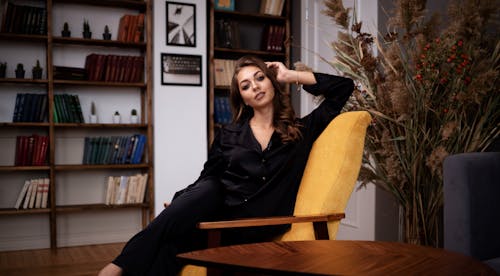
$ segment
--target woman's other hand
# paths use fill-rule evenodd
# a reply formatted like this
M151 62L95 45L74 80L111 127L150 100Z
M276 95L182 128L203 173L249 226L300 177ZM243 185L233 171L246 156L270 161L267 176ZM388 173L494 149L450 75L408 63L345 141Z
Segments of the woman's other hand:
M291 70L286 67L282 62L274 61L276 62L265 62L269 69L270 68L275 70L277 75L276 77L277 77L278 82L285 83L291 83L296 81L297 80L293 79L294 73L293 75L294 70Z

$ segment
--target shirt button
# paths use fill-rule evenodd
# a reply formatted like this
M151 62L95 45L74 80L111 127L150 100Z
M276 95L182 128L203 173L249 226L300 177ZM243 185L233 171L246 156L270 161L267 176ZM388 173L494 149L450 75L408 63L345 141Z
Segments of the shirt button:
M263 176L262 179L264 181L267 179L265 178L267 177Z
M265 163L266 161L266 159L264 157L262 160L262 163Z
M244 202L247 202L249 200L246 198L245 197Z

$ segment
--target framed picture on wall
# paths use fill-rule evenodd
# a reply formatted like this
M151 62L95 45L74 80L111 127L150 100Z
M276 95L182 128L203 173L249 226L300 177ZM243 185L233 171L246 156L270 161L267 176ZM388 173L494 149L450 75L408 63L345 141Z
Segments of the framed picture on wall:
M180 85L201 86L202 82L202 59L201 55L170 54L162 53L161 56L161 68L162 72L161 77L162 85Z
M192 47L196 47L196 6L193 4L174 2L166 1L166 18L167 24L166 29L167 45L180 46Z

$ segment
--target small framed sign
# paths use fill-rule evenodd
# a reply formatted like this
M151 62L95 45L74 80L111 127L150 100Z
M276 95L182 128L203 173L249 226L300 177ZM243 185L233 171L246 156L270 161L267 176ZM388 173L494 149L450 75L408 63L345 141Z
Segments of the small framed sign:
M162 73L161 77L162 85L179 85L202 86L202 59L201 55L170 54L162 53L161 56L161 67Z

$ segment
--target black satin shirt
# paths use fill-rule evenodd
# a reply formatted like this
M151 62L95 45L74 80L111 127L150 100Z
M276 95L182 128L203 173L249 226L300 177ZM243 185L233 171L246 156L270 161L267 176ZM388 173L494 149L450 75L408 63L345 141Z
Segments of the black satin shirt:
M302 139L296 142L282 143L276 131L272 136L267 148L263 150L253 134L248 121L240 124L234 124L226 126L219 131L215 138L210 150L209 155L199 179L208 178L218 179L223 186L225 204L232 212L234 217L247 217L281 215L291 215L293 211L296 195L312 144L325 128L331 120L339 114L352 92L354 85L352 79L320 73L314 73L317 83L313 85L303 85L304 90L314 95L324 95L324 101L308 115L300 119L301 125Z

